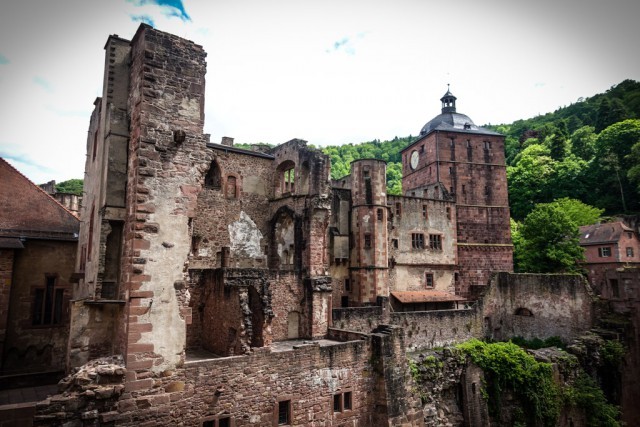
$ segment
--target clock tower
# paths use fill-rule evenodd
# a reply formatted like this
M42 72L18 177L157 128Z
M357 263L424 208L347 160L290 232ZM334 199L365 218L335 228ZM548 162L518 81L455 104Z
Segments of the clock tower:
M456 206L456 217L458 273L455 288L458 295L473 299L481 286L487 286L491 271L513 271L513 248L511 240L504 146L504 136L488 129L477 126L468 116L457 112L455 96L448 89L441 99L441 113L426 123L423 127L418 138L401 152L403 170L402 189L405 196L454 201Z

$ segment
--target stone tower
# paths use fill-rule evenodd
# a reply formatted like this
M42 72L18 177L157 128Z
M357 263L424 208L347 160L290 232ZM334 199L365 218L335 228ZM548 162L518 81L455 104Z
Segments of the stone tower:
M448 90L441 99L442 107L441 113L424 125L417 140L402 151L403 170L403 193L430 198L454 200L456 204L458 261L459 273L455 286L457 294L474 299L476 287L486 285L491 271L513 271L513 248L510 235L508 195L503 135L475 125L469 117L456 111L456 96Z
M351 167L353 205L351 219L353 238L351 253L351 271L354 282L356 301L361 304L375 303L378 296L388 296L388 246L387 219L388 213L386 191L386 163L380 160L370 159L363 159L352 162Z

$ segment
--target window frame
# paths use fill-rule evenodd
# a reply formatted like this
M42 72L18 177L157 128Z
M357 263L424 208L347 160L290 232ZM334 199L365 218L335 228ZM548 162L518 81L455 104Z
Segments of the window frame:
M31 310L29 326L35 328L41 328L62 327L66 325L65 306L65 287L60 285L59 276L56 274L45 274L44 285L33 287L31 291Z
M348 390L340 391L333 394L331 403L332 405L332 411L334 415L344 414L346 412L353 410L353 394L352 390ZM348 401L348 405L345 405L345 401ZM337 404L337 410L336 407L336 402Z
M412 250L413 249L425 249L425 242L424 233L420 233L416 232L415 233L411 233Z
M602 247L598 247L598 253L599 257L603 258L607 258L612 256L611 253L612 253L611 248L610 246L600 246Z
M442 249L442 241L443 239L441 234L429 234L429 248L432 250L436 250L441 251Z

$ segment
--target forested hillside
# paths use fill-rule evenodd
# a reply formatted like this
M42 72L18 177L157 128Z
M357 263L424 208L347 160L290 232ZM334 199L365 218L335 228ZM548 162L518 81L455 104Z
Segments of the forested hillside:
M551 202L560 198L569 197L602 209L607 214L640 212L640 83L632 80L625 80L602 94L579 100L575 103L544 115L507 124L486 126L505 135L509 185L509 193L512 216L518 220L524 219L537 203ZM355 144L326 147L322 150L332 158L332 177L336 179L348 174L350 161L362 158L375 158L388 161L388 194L401 194L401 180L400 150L416 138L411 136L397 137L390 141L377 140Z

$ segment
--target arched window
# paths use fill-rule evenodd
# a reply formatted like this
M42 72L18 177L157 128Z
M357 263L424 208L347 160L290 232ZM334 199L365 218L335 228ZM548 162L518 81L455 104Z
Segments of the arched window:
M533 313L528 309L523 307L521 307L516 310L515 315L521 316L532 317L533 317Z
M295 192L295 162L288 160L279 165L277 169L276 195L279 196L286 194Z
M221 174L220 169L216 161L212 161L209 169L205 177L204 185L206 188L217 189L217 190L221 189Z

